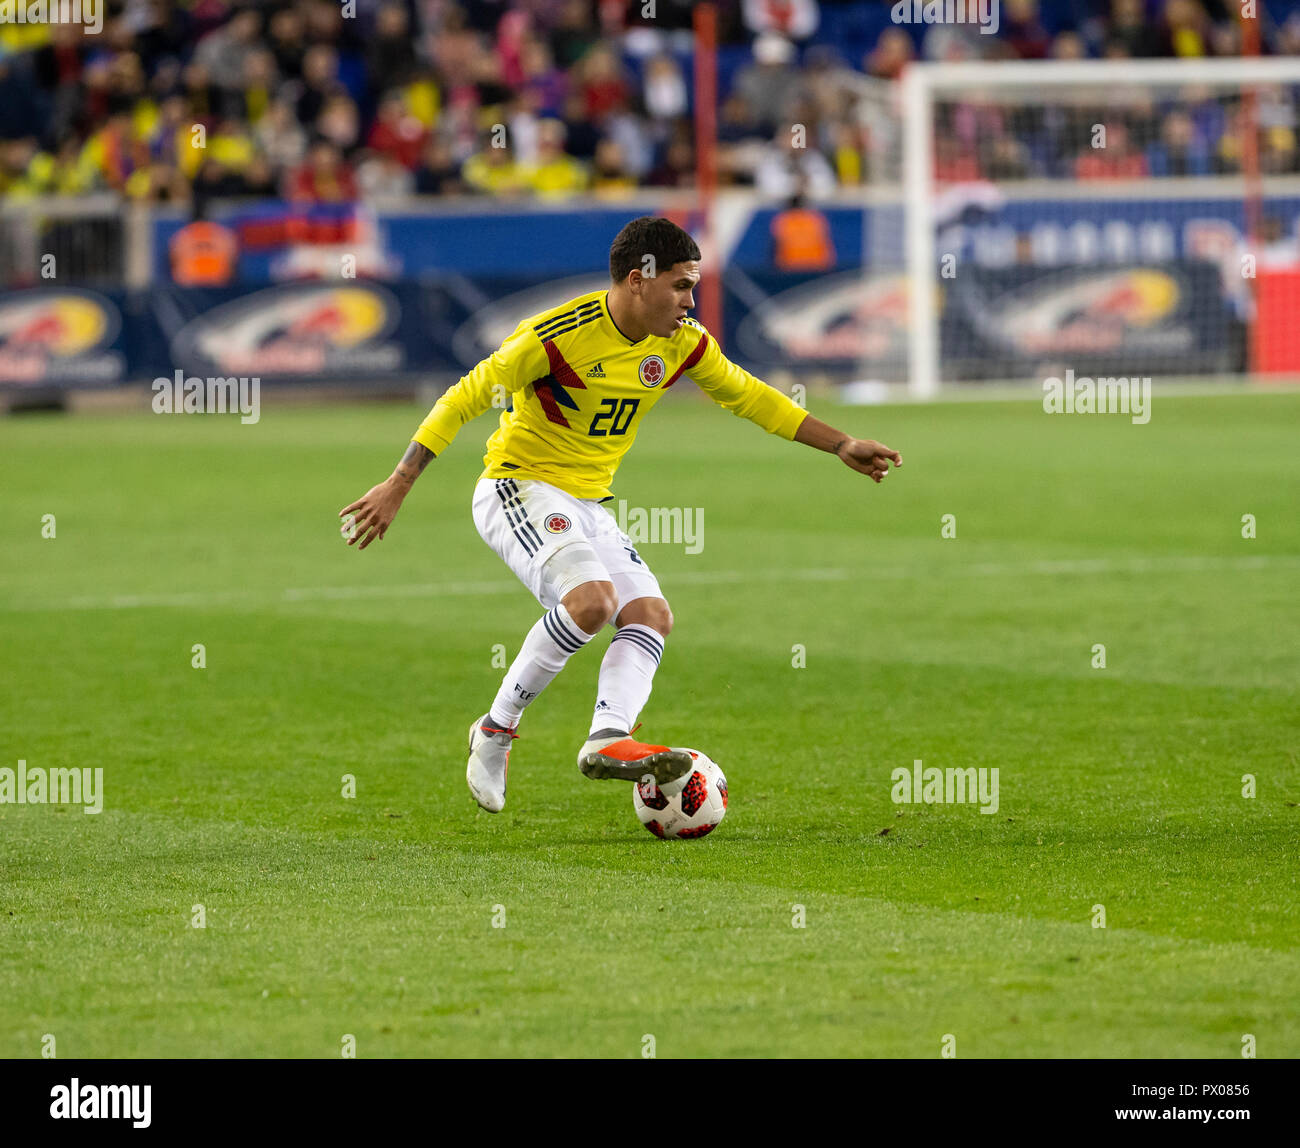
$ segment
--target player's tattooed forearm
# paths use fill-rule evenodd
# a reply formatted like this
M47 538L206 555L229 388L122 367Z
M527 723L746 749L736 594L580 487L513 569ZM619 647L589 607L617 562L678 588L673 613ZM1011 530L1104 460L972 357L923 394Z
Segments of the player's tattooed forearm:
M432 451L417 442L411 442L394 472L398 477L408 482L413 482L423 471L428 464L435 456Z

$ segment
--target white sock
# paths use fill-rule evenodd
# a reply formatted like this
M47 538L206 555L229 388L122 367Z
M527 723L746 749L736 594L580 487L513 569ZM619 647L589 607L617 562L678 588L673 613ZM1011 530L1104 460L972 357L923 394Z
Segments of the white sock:
M494 724L511 730L517 726L525 708L536 698L563 668L569 658L594 637L578 627L562 603L548 611L531 628L518 655L507 671L489 713L489 720Z
M609 728L630 731L651 693L654 675L663 654L664 638L655 630L643 624L629 624L618 629L603 658L598 678L598 700L594 711L590 733Z

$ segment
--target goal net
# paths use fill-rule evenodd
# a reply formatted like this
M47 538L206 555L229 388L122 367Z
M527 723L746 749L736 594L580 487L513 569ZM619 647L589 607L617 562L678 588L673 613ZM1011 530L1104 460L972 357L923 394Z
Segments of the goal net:
M1155 381L1300 375L1300 174L1296 113L1300 58L1013 62L914 65L903 80L903 200L909 292L908 381L917 396L935 395L941 384L1039 381L1064 375L1148 377Z

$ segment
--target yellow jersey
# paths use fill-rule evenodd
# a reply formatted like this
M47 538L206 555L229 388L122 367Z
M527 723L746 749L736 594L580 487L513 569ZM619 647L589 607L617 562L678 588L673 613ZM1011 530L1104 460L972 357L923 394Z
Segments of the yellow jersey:
M582 499L608 499L615 470L635 439L643 418L667 390L685 374L721 407L791 441L808 413L778 391L728 360L702 325L688 317L670 338L648 335L634 342L621 333L610 315L606 290L584 295L522 321L500 347L440 397L412 438L438 456L449 446L462 425L494 406L506 406L488 443L481 477L537 479Z

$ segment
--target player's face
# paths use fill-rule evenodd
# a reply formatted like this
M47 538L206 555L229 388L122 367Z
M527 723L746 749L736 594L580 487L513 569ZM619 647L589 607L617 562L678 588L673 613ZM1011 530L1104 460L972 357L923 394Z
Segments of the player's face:
M695 305L693 292L700 279L699 261L687 261L675 264L668 272L642 280L642 299L645 323L650 333L660 337L671 337L681 326L681 320Z

